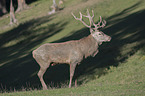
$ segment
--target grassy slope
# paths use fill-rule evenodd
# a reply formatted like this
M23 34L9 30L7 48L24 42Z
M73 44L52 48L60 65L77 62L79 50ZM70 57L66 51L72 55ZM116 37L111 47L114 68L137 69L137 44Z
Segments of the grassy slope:
M98 79L96 75L96 79L91 81L76 88L70 88L72 89L67 88L57 89L47 90L43 90L27 91L11 93L7 94L3 94L3 95L18 96L37 96L35 95L44 96L49 96L47 95L56 96L66 96L70 95L77 96L75 95L90 96L95 96L93 95L102 96L121 96L119 95L128 96L143 96L145 93L144 89L145 85L144 78L145 80L145 72L144 74L145 66L144 68L145 60L145 55L145 51L138 51L135 55L131 56L127 61L117 68L113 67L107 72L109 72L107 75L103 76Z
M145 2L141 0L89 0L78 0L77 4L74 0L66 0L65 8L62 11L51 16L47 16L48 8L51 4L49 0L40 0L31 4L32 8L30 10L26 10L16 15L21 25L15 27L11 27L6 29L4 28L7 23L9 19L5 18L1 19L0 26L1 30L0 31L0 39L1 41L0 54L4 54L0 56L0 70L1 90L8 90L16 88L18 90L26 90L25 87L30 87L39 88L40 83L36 75L37 71L39 70L39 66L37 64L33 59L31 55L31 51L42 44L49 42L60 42L74 39L78 39L87 35L88 33L86 28L80 23L74 20L70 14L71 11L78 15L78 11L80 10L84 13L87 8L95 10L95 17L100 15L104 17L108 23L106 27L103 31L108 34L112 36L112 43L104 44L100 47L100 53L94 58L88 58L87 60L83 61L79 68L80 72L79 81L80 87L70 89L66 88L58 89L43 91L41 90L25 92L19 92L1 95L35 95L59 95L92 95L96 94L101 95L125 95L144 95L144 86L145 73L143 72L144 68L143 64L145 64L145 54L143 45L145 44L144 36L145 38L144 27L145 23L143 23L145 14L144 7ZM52 84L48 82L53 82L52 86L66 86L65 84L69 79L69 67L64 65L57 66L50 68L45 77L47 84ZM96 17L94 21L99 20ZM108 66L118 66L116 67L110 67ZM21 87L24 86L24 88Z

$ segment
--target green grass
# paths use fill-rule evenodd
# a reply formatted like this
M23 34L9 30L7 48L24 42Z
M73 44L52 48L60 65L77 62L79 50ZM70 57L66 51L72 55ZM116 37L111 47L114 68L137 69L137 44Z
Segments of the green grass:
M53 15L49 16L47 14L52 3L51 0L39 0L29 5L31 7L29 10L25 10L15 15L19 22L19 26L12 26L8 27L9 19L7 16L0 18L0 71L0 91L1 91L0 95L13 96L25 96L30 95L34 96L38 95L42 96L47 95L60 95L64 96L73 95L91 96L95 95L102 96L118 96L122 95L131 96L143 96L145 93L145 73L143 72L145 69L144 65L145 63L145 38L145 30L144 26L145 24L144 20L145 14L145 1L141 0L77 0L77 2L74 0L65 0L65 5L64 9L57 13ZM39 46L45 43L50 42L62 42L70 40L74 40L79 39L89 34L89 30L83 26L80 22L75 20L71 15L71 11L78 16L79 11L85 14L87 7L89 10L93 9L95 13L95 21L97 22L99 18L97 17L102 16L107 22L107 26L101 30L112 37L112 42L102 44L99 49L99 53L94 58L90 57L83 61L77 69L79 70L78 79L79 87L71 89L67 88L69 80L69 66L64 64L55 66L49 68L44 77L46 82L50 88L47 90L41 90L41 85L37 76L37 73L39 69L38 65L32 57L31 52ZM6 92L11 92L9 93L4 93Z
M142 50L141 52L141 50L139 51L128 59L125 63L123 63L118 67L110 67L110 69L105 71L108 72L107 75L101 76L99 79L97 75L94 76L96 76L95 80L93 80L76 88L70 88L72 89L66 88L59 89L41 90L35 90L19 92L11 93L6 93L2 95L13 96L37 96L35 95L44 96L49 96L47 95L56 96L66 96L71 95L76 96L95 96L93 95L102 96L122 96L120 95L127 96L143 96L145 93L145 89L144 91L145 85L144 79L145 73L144 74L145 66L144 68L145 60L145 54L144 56L145 51Z

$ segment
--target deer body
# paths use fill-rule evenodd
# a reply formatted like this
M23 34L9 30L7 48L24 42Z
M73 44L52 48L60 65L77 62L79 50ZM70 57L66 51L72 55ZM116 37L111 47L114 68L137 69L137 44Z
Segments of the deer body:
M103 25L101 27L100 24L94 25L95 27L94 32L92 27L91 29L91 24L93 16L91 18L88 11L88 15L90 22L90 26L86 25L82 20L82 18L79 19L77 18L72 14L76 20L80 20L85 25L90 28L91 35L90 33L90 35L79 40L68 41L63 43L49 43L42 45L35 50L34 50L32 54L33 54L33 58L36 60L40 67L40 69L38 73L38 76L40 80L43 87L43 89L47 89L47 87L43 79L43 76L47 69L50 65L50 64L65 63L70 65L70 76L69 89L71 86L72 80L77 63L78 65L84 59L82 58L87 58L89 56L95 56L98 52L98 48L102 43L103 42L107 42L111 40L111 37L107 35L102 32L97 30L97 28L104 27L105 24L102 21ZM81 16L83 15L81 14L80 14Z
M36 58L38 54L43 60L47 61L48 59L50 62L57 63L65 63L69 64L75 62L76 62L80 63L84 56L85 58L91 55L94 56L95 54L98 50L98 44L94 38L90 35L87 37L83 38L79 40L70 41L62 43L48 43L41 46L35 50L34 49L33 54L34 56L32 57Z

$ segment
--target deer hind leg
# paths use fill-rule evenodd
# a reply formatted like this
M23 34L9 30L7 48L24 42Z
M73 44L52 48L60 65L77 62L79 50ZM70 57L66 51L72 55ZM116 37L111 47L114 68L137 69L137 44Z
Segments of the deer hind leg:
M71 87L72 83L71 85L74 74L77 63L72 63L74 64L70 64L70 77L69 88L71 88Z
M36 56L35 59L40 66L40 69L38 73L37 74L39 78L43 88L43 90L46 90L47 88L47 86L44 81L43 76L47 69L50 65L50 62L48 60L47 62L43 60L43 59L38 56Z
M43 88L43 90L47 90L47 86L44 81L43 78L43 76L46 71L48 67L42 68L41 66L40 69L37 75L38 75L39 78Z

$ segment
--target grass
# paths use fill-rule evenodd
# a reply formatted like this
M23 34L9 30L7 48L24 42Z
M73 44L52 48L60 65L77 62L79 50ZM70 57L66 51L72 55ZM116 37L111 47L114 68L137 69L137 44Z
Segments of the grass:
M19 22L19 26L12 26L8 27L9 20L8 16L1 17L0 22L0 76L0 90L5 93L0 93L0 95L13 96L28 95L33 96L38 95L42 96L47 95L62 95L64 96L73 95L94 96L92 95L105 96L118 96L122 95L131 96L143 96L145 93L145 75L144 71L145 57L145 39L144 41L145 33L144 22L145 12L144 1L142 0L79 0L76 2L73 0L65 0L65 5L64 9L54 15L48 16L49 7L47 7L51 5L51 0L39 0L28 5L32 7L28 10L25 10L15 15ZM72 12L78 16L78 12L81 11L85 13L87 8L91 10L92 8L95 13L95 21L98 21L100 15L107 21L107 25L102 31L112 37L112 41L110 43L106 43L100 46L99 53L94 58L90 57L83 61L80 66L76 69L79 70L78 79L79 87L69 89L67 88L69 79L69 66L64 64L55 66L49 68L44 77L46 82L50 88L49 90L41 90L41 85L38 78L36 74L38 73L39 67L32 57L31 51L43 44L49 42L62 42L70 40L74 40L79 39L89 34L89 30L71 16L70 12Z
M105 71L109 73L106 75L102 76L98 79L97 75L94 76L96 76L95 80L93 80L76 88L70 88L72 89L66 88L59 89L43 90L35 90L19 92L11 93L6 93L3 95L12 96L33 96L37 95L42 96L48 95L55 96L66 96L71 95L76 96L92 96L96 95L101 96L106 96L107 93L107 96L116 96L120 95L127 96L143 96L143 94L145 94L144 88L145 86L144 78L145 74L144 72L145 68L144 67L145 59L145 55L142 54L145 52L145 51L141 50L143 51L139 51L128 59L125 63L123 63L118 67L117 68L112 66L109 70L107 70ZM139 63L138 61L139 59Z

